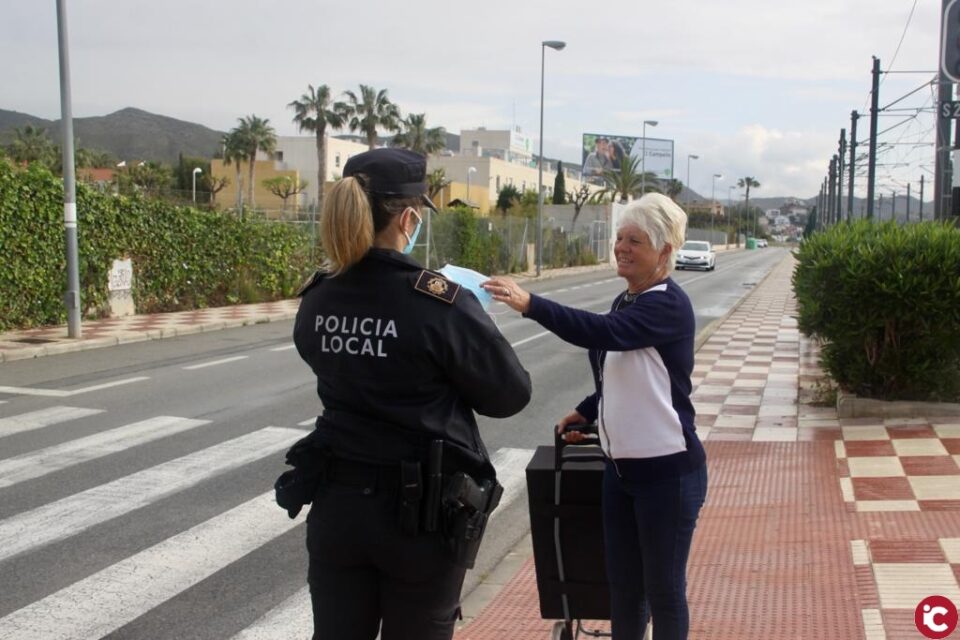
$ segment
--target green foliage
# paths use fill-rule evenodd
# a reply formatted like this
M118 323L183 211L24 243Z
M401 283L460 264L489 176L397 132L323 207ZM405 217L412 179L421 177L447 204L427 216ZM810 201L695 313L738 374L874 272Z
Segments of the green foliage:
M498 194L496 208L501 211L504 216L506 216L509 209L519 202L521 196L519 191L513 184L507 184L502 187Z
M792 279L799 307L799 327L805 334L825 340L820 354L824 368L843 389L873 398L960 401L960 231L947 224L925 223L901 227L893 223L873 224L865 220L851 224L842 223L805 238L797 254L799 264Z
M817 227L817 219L818 215L817 211L817 207L813 207L809 215L808 216L806 225L804 231L804 237L809 237L813 235L816 231Z
M301 231L261 220L240 220L225 214L175 206L138 196L116 197L77 183L81 295L85 317L100 317L109 309L107 278L114 258L132 257L134 268L134 299L138 313L182 310L207 306L289 297L308 271L309 243ZM4 257L4 269L0 270L0 330L63 323L66 319L62 298L65 282L65 264L62 215L63 182L37 164L23 171L0 161L0 252Z
M566 204L566 200L565 177L561 161L557 163L557 173L555 177L554 186L552 197L552 203L560 205Z

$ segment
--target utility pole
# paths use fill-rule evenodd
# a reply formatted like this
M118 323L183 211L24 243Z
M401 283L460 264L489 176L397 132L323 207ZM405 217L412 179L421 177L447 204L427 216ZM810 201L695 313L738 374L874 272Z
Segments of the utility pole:
M891 221L896 221L895 209L897 193L894 189L892 192L891 207Z
M908 182L907 185L906 208L906 223L910 223L910 211L911 187L911 183Z
M857 121L860 115L855 111L851 111L851 131L849 145L849 162L848 193L847 216L847 221L850 222L852 218L854 205L855 161L855 156L857 144L856 140L857 130Z
M924 191L925 175L922 174L920 181L919 204L919 221L923 223L923 216L924 200L923 202L924 195Z
M834 223L834 219L835 213L834 208L836 204L836 195L837 161L837 157L835 154L831 159L828 174L829 182L828 191L827 214L827 218L831 225Z
M868 162L867 209L867 218L872 220L874 215L875 181L876 177L876 163L877 131L879 108L879 93L880 59L874 56L873 59L870 122L870 136Z
M843 189L843 183L845 163L846 147L846 129L841 128L840 132L838 160L838 174L837 197L836 216L838 224L842 219Z
M62 137L62 155L64 194L64 216L67 274L67 287L64 298L67 313L68 327L68 338L82 338L82 331L80 313L80 292L78 258L77 223L75 188L74 144L67 26L65 0L56 0L58 30Z
M945 220L949 214L949 204L951 184L950 155L950 142L951 120L945 117L939 107L943 103L951 100L953 95L953 83L944 71L941 64L938 71L938 95L936 127L935 163L934 174L934 219ZM951 0L941 0L941 21L946 20L946 12ZM941 38L941 47L945 45L954 45L954 43L943 43ZM944 51L940 51L940 60L944 59Z
M882 221L883 198L882 192L879 196L879 201L877 215L877 219L878 221Z

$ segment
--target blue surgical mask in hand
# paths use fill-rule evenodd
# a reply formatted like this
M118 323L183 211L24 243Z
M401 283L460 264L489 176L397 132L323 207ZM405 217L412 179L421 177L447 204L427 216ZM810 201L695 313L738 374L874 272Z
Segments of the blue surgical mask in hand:
M492 295L480 286L483 282L489 280L489 277L478 272L465 268L448 264L439 270L442 275L472 292L480 303L483 309L486 311L493 300Z

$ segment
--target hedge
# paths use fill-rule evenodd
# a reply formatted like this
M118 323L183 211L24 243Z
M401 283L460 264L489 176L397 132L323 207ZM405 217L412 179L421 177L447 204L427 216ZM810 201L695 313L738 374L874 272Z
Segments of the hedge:
M862 221L851 224L839 224L804 240L796 255L799 263L792 279L799 308L798 328L807 335L822 339L821 364L842 389L867 397L882 399L960 401L960 231L949 224L929 223L900 226L892 222L878 224Z
M133 297L138 314L288 298L309 271L309 240L301 230L255 218L240 220L232 215L183 207L140 197L117 197L77 183L79 267L83 316L102 317L109 309L107 278L114 259L130 257L134 267ZM0 330L65 323L66 313L62 300L66 281L62 180L36 164L23 171L0 160L0 254L5 262L0 270Z

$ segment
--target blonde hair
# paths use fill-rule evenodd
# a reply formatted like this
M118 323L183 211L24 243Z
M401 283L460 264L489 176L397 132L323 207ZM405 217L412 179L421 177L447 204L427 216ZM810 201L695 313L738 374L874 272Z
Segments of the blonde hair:
M629 224L635 225L647 235L653 247L659 252L667 243L672 247L667 263L668 273L674 271L676 252L684 243L687 220L687 215L673 200L663 194L648 193L631 203L621 214L618 224L618 230Z
M326 270L333 276L341 274L353 265L361 260L374 243L374 223L370 201L359 180L353 177L347 177L337 182L325 199L320 222L320 232L322 245L326 254Z

